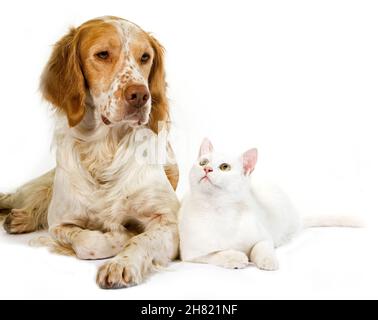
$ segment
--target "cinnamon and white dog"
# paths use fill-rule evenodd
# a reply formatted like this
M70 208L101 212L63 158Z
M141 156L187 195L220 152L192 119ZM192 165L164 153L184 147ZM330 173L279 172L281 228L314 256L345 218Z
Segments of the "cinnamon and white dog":
M73 28L55 46L41 79L41 89L43 96L57 109L55 134L56 152L56 169L27 184L12 194L0 194L0 211L9 213L3 225L9 234L29 232L48 226L55 248L61 252L73 252L79 259L101 259L115 256L99 269L96 280L101 288L115 288L126 287L140 283L155 265L163 265L176 257L178 252L178 239L176 219L179 203L174 192L178 178L178 170L175 164L165 166L157 162L143 161L143 156L138 157L148 141L155 139L158 132L158 123L169 120L163 59L163 49L156 39L131 22L115 17L105 17L88 21L77 28ZM145 134L146 130L152 134ZM171 151L167 143L166 148Z

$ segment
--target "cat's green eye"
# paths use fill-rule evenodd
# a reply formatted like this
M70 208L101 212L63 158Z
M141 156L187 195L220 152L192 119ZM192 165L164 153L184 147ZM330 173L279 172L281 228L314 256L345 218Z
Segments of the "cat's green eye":
M209 160L208 159L204 159L200 161L199 164L200 166L204 166L208 164L209 162Z
M225 163L224 163L220 165L219 168L220 170L225 171L229 171L231 170L231 166L229 164Z

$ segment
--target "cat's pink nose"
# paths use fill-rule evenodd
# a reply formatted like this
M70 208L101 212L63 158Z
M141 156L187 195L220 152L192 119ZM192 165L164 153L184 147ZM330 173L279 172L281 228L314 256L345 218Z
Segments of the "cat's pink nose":
M204 170L207 175L209 172L213 172L213 169L210 167L204 167Z

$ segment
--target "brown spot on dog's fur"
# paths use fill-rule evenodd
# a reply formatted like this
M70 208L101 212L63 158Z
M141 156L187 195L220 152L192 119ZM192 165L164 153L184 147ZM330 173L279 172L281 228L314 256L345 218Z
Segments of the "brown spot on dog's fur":
M130 218L124 223L124 227L130 232L137 234L139 234L145 231L145 228L143 223L137 219L133 218Z
M116 99L120 99L122 96L122 90L120 87L116 90L118 91L115 91L114 95Z

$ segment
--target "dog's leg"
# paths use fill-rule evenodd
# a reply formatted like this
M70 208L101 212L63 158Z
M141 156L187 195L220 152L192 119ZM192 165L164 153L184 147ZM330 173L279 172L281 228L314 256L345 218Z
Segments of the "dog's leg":
M29 233L37 230L42 228L34 218L33 211L28 211L24 209L12 209L5 219L3 226L7 233L12 234L18 234Z
M156 185L143 188L128 196L124 204L125 212L127 212L144 225L144 232L130 239L122 251L114 258L102 266L99 270L97 276L97 283L102 288L117 288L133 286L140 283L148 273L154 269L154 266L163 266L178 256L179 239L178 235L177 218L177 214L180 204L172 188L167 188L166 185L158 186Z
M101 259L112 257L121 252L130 237L126 229L123 231L116 231L106 232L87 230L75 225L59 225L50 229L50 233L56 242L56 246L53 246L53 251L58 252L65 252L68 250L72 249L77 257L80 259L88 260Z
M50 203L55 170L53 170L27 183L18 189L15 193L6 195L2 194L0 196L0 210L5 209L10 212L4 223L4 227L7 232L13 234L25 233L47 228L47 210Z
M126 245L123 251L110 261L103 265L98 271L97 280L98 285L102 288L116 288L127 287L139 284L148 273L152 270L154 266L164 266L170 261L176 258L178 254L178 230L175 217L166 215L152 214L150 216L152 220L146 227L146 231L132 238Z

